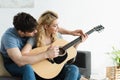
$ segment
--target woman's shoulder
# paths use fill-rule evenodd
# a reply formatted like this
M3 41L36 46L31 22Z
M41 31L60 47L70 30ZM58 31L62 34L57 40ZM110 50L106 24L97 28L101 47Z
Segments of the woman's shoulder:
M57 37L59 38L63 38L61 33L57 33Z

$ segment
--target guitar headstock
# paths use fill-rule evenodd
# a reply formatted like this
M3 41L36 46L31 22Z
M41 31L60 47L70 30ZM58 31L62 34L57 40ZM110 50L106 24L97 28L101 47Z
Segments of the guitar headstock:
M99 26L94 27L94 30L99 32L100 31L104 29L105 28L101 25L97 25Z

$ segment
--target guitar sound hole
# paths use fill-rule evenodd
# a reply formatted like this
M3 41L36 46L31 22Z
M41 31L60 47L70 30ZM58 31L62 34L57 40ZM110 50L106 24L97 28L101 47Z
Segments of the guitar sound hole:
M61 63L67 58L68 54L67 53L62 56L59 56L53 59L55 63L60 64Z
M65 54L65 50L63 48L59 48L59 56L63 56Z

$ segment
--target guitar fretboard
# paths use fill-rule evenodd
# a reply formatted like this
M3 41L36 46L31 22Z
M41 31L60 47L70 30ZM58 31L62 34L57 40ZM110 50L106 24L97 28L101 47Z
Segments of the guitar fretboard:
M82 39L81 36L76 39L72 41L64 46L63 45L63 50L66 50L72 46L78 43L79 41L80 43ZM88 35L94 32L95 31L94 28L89 31L84 34L87 34Z

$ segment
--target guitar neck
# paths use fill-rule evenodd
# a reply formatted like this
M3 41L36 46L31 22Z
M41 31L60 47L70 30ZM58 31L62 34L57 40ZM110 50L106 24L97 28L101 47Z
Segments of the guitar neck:
M95 31L94 28L89 31L85 33L85 34L89 35Z
M62 47L65 51L66 50L72 46L76 44L77 44L77 43L82 41L82 37L81 36L79 37L78 38L74 40ZM91 30L85 33L85 34L89 35L96 30L92 29Z

